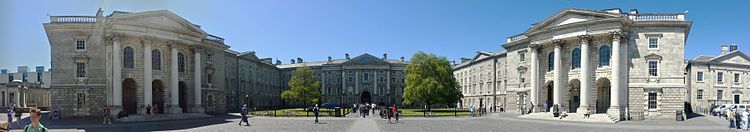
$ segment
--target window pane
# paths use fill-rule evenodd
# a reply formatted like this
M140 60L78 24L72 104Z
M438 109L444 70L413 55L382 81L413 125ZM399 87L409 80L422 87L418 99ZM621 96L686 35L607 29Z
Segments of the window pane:
M610 64L610 58L611 50L609 46L605 45L604 45L600 47L599 54L599 66L609 66Z
M581 52L579 48L575 48L572 53L572 65L571 69L580 68L581 62L580 58L581 56Z
M184 55L182 53L178 53L178 71L181 72L185 72L185 64Z
M658 48L658 38L649 38L649 48Z
M76 68L77 67L76 72L76 74L77 72L76 77L85 77L85 63L77 63L77 64Z
M548 63L548 71L550 71L554 70L554 59L555 55L554 57L554 52L550 52L548 58L549 56Z
M648 108L651 109L656 109L657 105L657 93L649 93L648 96Z
M77 40L79 41L76 41L76 49L79 50L84 50L85 48L85 41L81 40Z
M658 74L657 75L658 71L658 62L656 61L649 61L649 75L652 76L657 76Z
M703 72L697 72L697 81L703 81Z
M152 69L155 70L160 70L161 68L161 54L159 50L153 50L152 53Z
M123 62L124 68L133 68L134 66L134 57L133 52L134 52L132 48L130 47L126 47L123 52L124 56L124 64Z

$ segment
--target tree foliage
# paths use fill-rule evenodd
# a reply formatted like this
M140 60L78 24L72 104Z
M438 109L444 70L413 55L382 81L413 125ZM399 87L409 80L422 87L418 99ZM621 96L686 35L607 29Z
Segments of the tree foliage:
M429 105L436 104L450 104L458 102L463 95L460 92L458 88L458 83L453 75L450 61L445 57L439 57L435 55L422 52L417 52L412 57L406 69L406 86L404 89L403 99L405 104L422 103Z
M321 82L314 78L314 74L311 68L307 66L303 66L296 69L292 74L291 79L288 83L291 88L282 92L281 94L282 98L292 102L307 103L317 103L319 97L321 93L320 92Z

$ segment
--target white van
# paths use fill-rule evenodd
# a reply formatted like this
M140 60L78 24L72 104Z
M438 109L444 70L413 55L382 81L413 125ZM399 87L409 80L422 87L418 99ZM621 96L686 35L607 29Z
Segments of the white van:
M723 116L725 113L726 109L733 105L734 104L723 104L719 106L714 108L712 111L714 114L715 115L719 116Z
M720 114L720 116L726 115L726 111L727 109L738 110L741 112L746 110L750 109L750 104L725 104L716 108L719 108L718 111ZM727 106L725 108L725 105L729 105Z

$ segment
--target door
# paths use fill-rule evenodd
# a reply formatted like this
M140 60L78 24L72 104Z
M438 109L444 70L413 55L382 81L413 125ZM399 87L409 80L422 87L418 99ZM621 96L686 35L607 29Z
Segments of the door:
M739 104L740 102L740 95L734 95L734 104Z

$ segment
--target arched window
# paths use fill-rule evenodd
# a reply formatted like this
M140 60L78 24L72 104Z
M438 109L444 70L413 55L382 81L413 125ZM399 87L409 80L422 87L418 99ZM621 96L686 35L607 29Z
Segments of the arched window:
M134 68L134 52L132 48L128 46L127 45L124 49L123 54L123 67L126 68Z
M610 64L611 50L609 46L608 45L604 45L599 48L599 67L605 66L609 66Z
M152 69L155 70L161 70L161 53L158 49L154 49L153 51L152 49Z
M184 55L182 53L178 53L178 71L181 72L185 72L185 62L184 62L185 60Z
M579 48L574 48L576 49L573 49L571 57L572 57L571 62L572 60L571 69L573 69L580 68L581 66L581 52Z
M548 71L550 71L554 70L554 59L555 55L554 57L554 52L550 52L548 58Z

